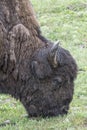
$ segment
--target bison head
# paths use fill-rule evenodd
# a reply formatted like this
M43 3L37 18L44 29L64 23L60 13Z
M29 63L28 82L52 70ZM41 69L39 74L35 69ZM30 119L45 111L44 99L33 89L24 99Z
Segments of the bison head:
M31 85L31 89L34 90L29 98L30 101L29 102L26 107L28 112L30 115L31 116L56 116L60 114L67 114L69 107L69 105L72 99L73 95L73 81L75 77L76 72L74 74L73 72L73 67L75 72L76 70L76 65L74 60L68 51L58 46L60 45L56 44L51 44L46 47L42 48L39 50L37 50L34 54L32 58L31 67L33 79L30 83Z

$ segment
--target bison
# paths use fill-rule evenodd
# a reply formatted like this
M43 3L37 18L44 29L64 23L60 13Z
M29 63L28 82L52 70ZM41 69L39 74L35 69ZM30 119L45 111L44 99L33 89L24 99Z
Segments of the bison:
M29 0L10 0L12 1L2 0L4 1L0 1L0 93L9 94L13 97L20 100L23 105L28 113L29 116L34 117L42 116L45 117L55 116L67 114L67 113L69 109L70 102L72 101L74 90L74 81L77 75L77 66L76 62L72 56L69 52L69 51L63 48L59 45L59 42L54 43L47 39L41 34L40 27L36 19L34 11L31 4Z

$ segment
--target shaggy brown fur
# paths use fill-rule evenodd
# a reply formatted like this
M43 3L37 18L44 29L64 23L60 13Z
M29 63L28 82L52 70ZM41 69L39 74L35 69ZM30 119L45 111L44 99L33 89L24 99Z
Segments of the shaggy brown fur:
M4 1L0 1L0 93L10 94L17 99L21 99L20 100L25 107L27 111L30 116L56 116L60 114L64 114L68 113L69 105L73 97L74 83L74 79L76 78L77 72L77 66L75 61L71 55L68 51L62 48L57 44L52 43L41 35L40 28L36 19L31 3L27 0L12 0L10 1L6 0L2 0Z

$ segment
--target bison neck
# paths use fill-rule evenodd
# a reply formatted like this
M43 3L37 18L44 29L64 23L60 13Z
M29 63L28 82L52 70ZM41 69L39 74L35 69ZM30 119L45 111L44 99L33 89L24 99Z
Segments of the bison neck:
M46 46L48 41L42 36L41 35L40 28L35 16L34 9L33 11L32 6L29 0L10 0L12 1L6 0L2 0L4 1L0 1L0 93L8 93L14 96L16 92L18 96L19 95L18 93L20 92L21 86L25 84L25 82L29 80L31 76L30 68L30 64L31 58L34 52L39 48Z

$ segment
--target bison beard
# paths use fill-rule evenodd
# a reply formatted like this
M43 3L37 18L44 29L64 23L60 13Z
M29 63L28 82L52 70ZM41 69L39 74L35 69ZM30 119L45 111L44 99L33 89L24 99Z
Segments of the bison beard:
M63 114L67 114L69 107L70 102L72 101L74 88L74 81L76 77L77 73L77 66L75 61L69 52L58 45L58 43L53 43L45 38L41 35L40 28L34 14L31 3L27 0L26 1L22 0L10 0L12 1L2 0L4 1L0 1L0 93L10 94L11 95L15 98L20 100L26 109L30 117L31 116L36 116L34 117L41 116L45 117L48 116L56 116L60 114L63 115Z

